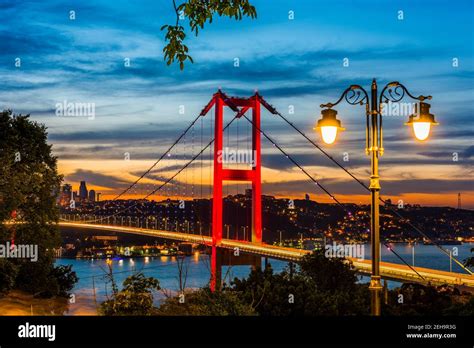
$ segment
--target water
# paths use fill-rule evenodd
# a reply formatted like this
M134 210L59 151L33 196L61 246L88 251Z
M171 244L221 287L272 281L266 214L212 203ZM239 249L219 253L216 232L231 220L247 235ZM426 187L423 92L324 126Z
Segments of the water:
M89 313L96 307L95 302L99 303L105 300L110 292L110 287L104 279L104 275L108 268L105 260L69 259L58 259L55 263L65 265L72 265L80 280L72 291L77 300L76 310L72 304L70 314L82 314L87 307ZM160 282L160 286L173 294L179 289L179 275L176 257L163 256L161 257L133 258L113 261L113 271L116 282L120 286L127 277L137 271L142 271L146 276L157 278ZM188 270L186 281L186 288L199 288L208 285L210 274L210 265L208 255L196 254L186 258L185 263ZM414 246L415 252L415 266L418 266L449 271L450 267L449 257L432 245L419 245ZM223 267L222 274L227 284L230 279L246 277L250 271L250 266L233 266L231 267ZM462 245L450 245L442 246L446 249L453 251L457 249L458 254L457 259L462 261L471 255L470 249L474 247L474 244L464 244ZM394 243L391 247L411 265L412 261L412 246L405 243ZM382 261L397 263L403 263L395 255L382 245ZM280 272L286 267L287 262L275 260L269 260L275 272ZM465 273L453 260L452 265L452 272ZM159 303L165 296L163 292L158 292L155 296L155 302ZM365 259L370 258L370 245L365 245ZM400 284L396 282L389 282L389 287L392 288ZM361 282L368 281L368 277L361 277Z
M450 257L444 253L435 246L433 245L416 244L414 248L415 260L415 266L423 267L447 271L450 271ZM442 245L444 249L453 253L453 256L462 263L467 257L474 256L474 253L469 252L474 246L474 244L453 245ZM405 243L392 243L391 246L394 251L398 254L410 265L412 265L412 245ZM382 245L381 259L384 261L403 264L392 252ZM465 272L453 259L452 264L452 272L465 273ZM370 259L370 244L365 247L366 253L366 259ZM456 252L459 256L454 256Z

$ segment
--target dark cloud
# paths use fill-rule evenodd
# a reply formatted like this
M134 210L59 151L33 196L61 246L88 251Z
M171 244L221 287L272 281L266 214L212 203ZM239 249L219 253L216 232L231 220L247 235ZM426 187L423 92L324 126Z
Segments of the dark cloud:
M75 143L79 143L83 142L87 143L91 141L104 142L121 142L123 143L133 141L154 140L165 143L170 143L181 134L180 129L176 125L166 124L159 126L144 126L143 129L131 128L118 128L110 130L98 131L86 131L62 133L54 133L49 135L49 140L53 142L60 141L69 141Z
M443 151L430 151L418 153L421 155L426 157L435 158L441 158L450 159L452 162L453 155L454 153L458 153L458 159L461 160L465 159L469 159L474 156L474 146L469 146L469 147L463 150L456 149L452 148L451 150Z
M428 165L436 165L457 166L472 165L473 161L465 161L453 162L452 153L446 154L438 154L426 159L416 158L409 154L404 158L391 158L387 155L381 158L381 165L385 168L392 166ZM315 149L314 153L304 154L296 154L291 156L298 164L304 167L312 166L316 166L333 168L337 168L337 165ZM280 152L275 154L268 154L262 155L262 165L268 168L280 170L290 170L296 166ZM341 151L335 156L333 151L333 156L340 164L349 169L354 168L358 168L362 166L368 166L370 162L368 158L356 154L361 153L362 149L357 149L350 153L348 162L343 160L343 155ZM393 149L390 152L395 153Z
M277 105L283 100L294 99L298 100L297 111L315 108L310 115L289 115L289 119L320 144L319 138L312 129L319 113L319 103L336 99L347 86L356 83L370 84L373 74L378 76L380 86L389 81L384 71L406 77L424 93L439 92L434 97L432 110L441 124L434 132L430 146L414 147L408 128L400 131L404 120L386 120L385 135L386 154L381 161L383 169L399 166L405 168L415 165L451 165L455 170L472 164L474 146L465 147L474 135L472 128L472 96L468 96L474 75L470 58L462 59L460 69L451 69L446 52L472 53L451 42L469 36L462 31L448 39L438 35L424 36L422 42L413 40L414 34L408 31L398 33L400 40L385 40L392 34L389 23L370 34L370 27L376 23L364 23L364 40L356 46L343 35L354 10L348 5L337 14L342 23L339 28L324 20L333 18L330 12L317 14L323 28L329 23L339 42L317 49L313 48L326 38L315 38L315 45L310 46L310 33L318 28L307 23L308 37L279 37L278 31L268 40L268 49L260 50L252 41L241 48L246 50L238 69L233 66L233 57L226 57L219 41L244 32L224 30L216 35L219 26L208 26L205 33L219 39L211 46L189 37L191 52L203 57L181 71L176 66L168 67L162 58L163 34L158 28L174 16L171 2L166 6L151 2L144 5L119 2L112 4L106 2L74 3L78 20L72 22L68 19L69 7L59 0L23 2L4 0L0 4L2 23L0 33L0 72L5 76L0 87L0 103L8 108L13 104L32 113L34 117L44 117L50 127L49 139L60 159L122 159L124 152L129 152L132 159L155 161L188 124L177 119L172 122L137 123L134 114L148 116L157 109L157 100L165 102L178 96L191 102L202 99L206 101L220 84L231 95L252 95L255 88L286 115L286 106ZM335 165L276 117L263 112L262 128L302 165L335 169ZM346 113L341 104L340 116L348 131L340 136L337 146L324 148L350 169L368 168L368 158L364 156L364 123L355 117L363 114L363 107ZM91 123L68 129L53 118L51 99L63 99L64 94L68 99L76 95L93 100L109 100L97 108L100 122L108 123L102 132ZM416 180L408 172L402 180L383 182L383 189L389 192L444 192L450 188L445 180ZM118 177L104 175L85 167L68 176L69 180L86 180L105 187L122 188L128 184ZM272 147L263 137L264 151L262 159L265 167L284 171L295 166L282 155L271 151ZM276 190L305 192L311 183L295 181L266 186ZM272 8L266 8L269 17L260 18L254 29L263 33L277 23ZM327 184L338 193L359 193L352 183L327 180ZM167 161L149 175L158 182L165 179L161 172L178 170L180 166ZM439 26L439 21L426 16L420 19L419 30L427 29L425 24ZM452 23L462 10L452 8L454 16L447 17L446 31L454 27ZM351 57L351 69L339 69L343 57ZM454 191L460 189L464 181L448 181ZM114 125L115 116L130 120L128 124ZM22 69L13 68L14 57L22 58ZM123 64L124 54L130 54L131 66L127 69ZM177 154L173 153L172 160L183 160L181 143ZM452 152L460 152L460 163L452 163ZM205 144L211 139L210 128L203 131ZM350 151L350 162L342 162L343 151ZM200 36L197 40L206 40L210 36ZM312 7L311 1L300 6ZM147 190L146 184L137 188ZM362 29L355 27L355 35ZM216 58L211 54L220 51Z
M463 153L463 156L467 158L470 158L474 156L474 146L472 146L468 147Z
M86 181L91 184L105 187L110 188L117 188L124 187L129 183L121 178L114 176L101 174L88 169L78 169L73 173L66 176L65 181Z
M454 180L418 179L382 180L381 182L382 190L382 196L386 197L392 195L415 194L426 193L428 194L437 193L441 194L463 192L473 184L470 180ZM290 194L298 192L305 193L305 192L317 194L323 196L327 196L318 186L309 180L297 180L284 182L272 183L264 182L264 193L268 194L273 192ZM352 180L347 180L343 181L330 179L322 179L318 182L336 197L339 195L352 195L369 194L361 185Z

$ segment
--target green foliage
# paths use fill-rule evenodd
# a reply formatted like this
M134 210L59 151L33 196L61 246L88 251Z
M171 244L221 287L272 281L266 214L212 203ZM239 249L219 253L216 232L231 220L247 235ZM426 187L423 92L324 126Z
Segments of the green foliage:
M430 286L425 286L418 284L406 283L408 284L403 284L401 288L390 292L389 304L391 304L385 312L392 315L433 315L439 312L440 308L447 308L450 304L450 299L448 295L438 293L434 287ZM403 294L403 303L398 303L398 295Z
M6 259L0 259L0 294L4 294L13 289L18 271L18 267L14 264Z
M301 274L313 280L317 284L319 291L343 291L350 292L359 286L356 283L358 279L355 271L351 269L351 266L341 258L333 257L326 257L322 248L306 256L301 260L300 265Z
M430 285L426 286L421 284L405 283L400 287L389 292L388 304L383 306L382 312L386 315L430 315L434 316L445 315L474 315L474 297L470 294L461 294L459 290L450 286L443 286L435 287ZM402 301L399 300L402 294Z
M304 258L298 270L290 267L283 272L275 275L270 266L263 270L254 270L247 279L240 280L236 278L231 284L233 289L241 293L245 301L251 304L260 315L269 316L297 316L320 315L345 315L368 314L369 302L369 293L366 285L356 284L357 278L349 266L345 265L341 259L326 259L321 251L317 251Z
M40 259L42 260L35 263L24 263L20 269L16 281L15 287L26 292L33 292L36 297L49 298L55 296L68 297L71 291L78 280L76 273L72 269L71 265L65 266L61 265L56 267L53 264L52 260L46 259Z
M156 314L161 315L194 316L249 316L256 315L256 313L250 304L246 303L241 299L240 294L230 289L226 289L221 291L211 292L209 288L205 288L190 292L184 294L184 302L181 304L179 296L167 298L164 302L158 309Z
M3 221L10 218L11 211L16 210L23 221L30 224L43 224L56 221L58 217L58 211L56 205L56 195L62 178L57 173L57 159L51 153L51 146L47 142L47 134L45 126L29 119L29 115L13 115L11 110L0 112L0 157L2 165L0 169L0 217Z
M155 315L178 316L288 316L292 317L321 315L328 316L369 315L370 305L370 295L367 284L358 284L356 275L347 262L338 258L325 258L323 251L316 251L304 258L298 268L291 265L281 273L275 274L270 265L263 270L259 269L253 270L246 279L236 279L223 289L212 293L208 287L194 291L186 291L175 296L169 297L157 308L153 306L152 289L159 289L158 280L151 278L146 278L140 273L126 279L122 291L114 291L112 298L102 304L100 312L105 315ZM400 288L388 291L388 304L383 304L382 311L384 315L455 315L472 316L474 312L474 296L460 291L450 286L433 287L416 284L405 284ZM403 294L403 303L398 302L399 294Z
M127 278L123 283L123 289L119 291L114 291L112 297L100 305L100 313L103 315L112 316L135 315L151 315L155 313L155 308L153 305L153 290L160 290L159 282L157 279L150 277L145 277L143 273L139 272Z
M168 43L163 50L165 54L164 57L167 62L167 66L174 62L175 59L179 61L180 69L183 70L184 68L184 63L187 58L193 64L193 58L187 54L188 48L183 42L185 35L184 28L181 26L175 25L177 26L164 25L161 29L167 29L165 39Z
M227 17L237 20L241 20L245 16L255 19L257 15L255 7L249 3L249 0L186 0L177 7L175 1L173 0L173 4L176 12L176 25L163 25L160 30L167 30L165 39L168 43L163 50L165 59L168 66L176 60L179 62L180 69L183 70L185 61L188 60L193 64L193 59L188 53L188 47L183 43L186 36L183 26L178 25L180 13L183 13L188 19L191 31L197 36L200 28L202 30L207 22L212 23L213 19L215 15Z
M54 224L58 219L58 211L56 203L56 199L62 177L57 173L57 159L51 154L51 146L47 142L46 126L30 120L29 115L14 115L11 110L0 112L0 161L2 165L0 169L0 221L10 220L12 211L17 211L16 221L21 221L21 224L12 225L0 224L0 243L4 244L8 241L14 240L16 244L38 245L38 262L32 262L28 259L9 259L8 261L15 265L17 272L13 287L37 294L59 295L64 292L60 289L66 289L70 285L59 284L53 266L52 248L59 246L60 241L58 227ZM0 272L5 271L4 277L9 271L1 268Z
M52 276L57 280L58 288L57 295L66 297L70 295L70 292L73 288L75 283L79 280L76 273L72 269L72 265L60 265L52 269Z
M474 297L472 294L469 299L465 302L459 302L455 303L450 307L443 312L443 314L447 315L456 316L470 316L470 317L474 316Z

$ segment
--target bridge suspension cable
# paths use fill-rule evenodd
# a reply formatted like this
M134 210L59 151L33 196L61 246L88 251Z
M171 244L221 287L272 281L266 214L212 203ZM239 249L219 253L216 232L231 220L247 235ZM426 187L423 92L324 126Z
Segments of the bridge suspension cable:
M352 173L322 148L311 139L302 131L291 122L272 106L267 103L272 113L278 115L282 119L316 148L335 164L344 171L357 182L368 191L370 191L369 187L359 179ZM457 263L461 268L465 270L468 274L473 275L474 273L471 271L461 262L455 257L440 245L433 240L416 226L406 219L406 223L417 232L429 241L445 254ZM389 210L395 214L400 218L404 218L402 214L389 206L387 206ZM379 197L379 200L386 205L386 201L381 197ZM262 100L264 99L260 97Z
M320 188L333 200L345 211L352 215L354 214L333 195L323 186L310 174L291 156L279 145L273 140L251 120L244 114L243 116L246 120L252 124L254 128L258 130L267 140L271 142L273 146L277 148L280 152L296 166L312 181ZM426 280L421 274L417 272L415 268L408 263L386 243L384 241L383 243L387 248L390 251L400 260L419 276L421 279Z
M197 121L202 115L200 113L191 123L185 130L175 141L153 164L153 165L148 168L143 174L118 195L114 198L111 200L117 200L131 189L142 179L154 169L160 162L179 142L195 124Z
M184 170L208 148L210 147L215 140L213 137L212 140L194 156L182 167L173 175L169 178L164 181L164 182L141 199L144 200L148 198L157 192L166 185L170 182ZM111 217L116 216L132 208L136 207L139 204L137 203L132 204L132 205L113 214L96 219L90 220L88 221L84 221L84 223L88 223L102 221ZM226 130L234 121L237 117L237 114L226 124L223 130Z
M361 186L370 191L369 187L364 183L322 148L312 140L303 132L260 96L258 96L262 104L272 113L277 115L281 118L296 131L341 169L345 171L351 178L358 182ZM341 203L323 186L312 176L306 170L275 142L269 138L267 134L254 124L247 116L243 115L247 120L296 166L312 181L332 199L346 211L346 207ZM154 169L158 164L179 142L196 123L199 117L203 116L203 110L191 123L169 148L159 157L151 167L147 169L144 173L117 196L113 200L120 198L137 184L142 179ZM142 199L146 199L156 193L170 182L184 170L209 147L215 141L214 137L200 152L189 161L171 177L163 182L160 186L150 192ZM406 223L422 236L433 243L436 247L447 255L469 274L474 274L446 250L430 238L416 226L407 220ZM104 220L122 213L132 208L136 207L139 203L136 203L111 215L83 222L95 222ZM391 251L415 272L420 275L406 262L388 245L384 243L387 248ZM401 213L388 206L388 209L400 218L404 218ZM242 116L239 112L223 129L223 131L227 129L238 116ZM202 194L202 172L201 174L201 196ZM380 202L387 203L380 196ZM201 143L202 141L202 127L201 129ZM201 164L201 172L202 170L202 162Z

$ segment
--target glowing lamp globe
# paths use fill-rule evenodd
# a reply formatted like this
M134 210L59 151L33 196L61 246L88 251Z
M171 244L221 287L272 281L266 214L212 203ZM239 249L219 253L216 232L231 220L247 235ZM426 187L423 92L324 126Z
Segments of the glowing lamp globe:
M321 133L323 141L327 144L332 144L336 140L339 129L341 131L345 130L341 126L341 122L336 117L338 111L331 109L323 109L322 112L321 119L317 123L315 129L318 129Z
M420 110L419 114L413 114L409 116L409 121L404 124L407 125L412 126L415 137L419 140L422 141L426 140L429 136L431 128L431 126L440 124L436 122L433 114L430 114L430 104L422 102L420 102Z

